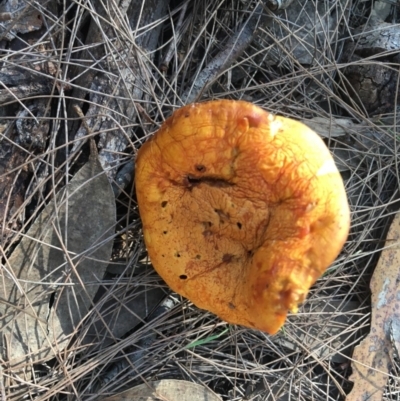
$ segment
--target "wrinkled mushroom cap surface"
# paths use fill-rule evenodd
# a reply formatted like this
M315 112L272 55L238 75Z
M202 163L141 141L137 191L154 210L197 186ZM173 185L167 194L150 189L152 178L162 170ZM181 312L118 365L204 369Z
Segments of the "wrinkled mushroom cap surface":
M213 312L225 321L261 330L273 334L284 324L288 310L296 312L298 303L304 300L310 287L338 255L347 237L349 228L349 208L341 177L327 148L318 135L300 122L273 115L250 103L240 101L220 100L186 106L176 111L153 137L142 146L137 156L135 184L145 241L150 259L155 269L173 290L192 301L198 307Z

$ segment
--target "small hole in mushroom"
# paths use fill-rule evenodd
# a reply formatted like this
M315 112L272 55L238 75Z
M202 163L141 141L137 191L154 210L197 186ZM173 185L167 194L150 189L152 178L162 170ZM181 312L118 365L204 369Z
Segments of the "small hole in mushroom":
M168 233L165 229L165 231L163 231L163 234L166 235Z
M204 172L206 171L206 167L204 165L198 164L195 167L195 169L199 172Z
M224 254L222 258L222 262L224 263L228 263L232 262L232 261L234 257L234 255L230 254Z
M191 175L186 176L188 177L184 177L183 184L186 187L190 188L201 183L201 178L191 176Z
M186 112L184 115L185 118L188 118L190 115L190 113Z
M181 256L179 252L176 252L174 256L180 258Z
M237 226L240 230L242 228L242 224L239 222L237 222Z
M219 217L221 222L223 221L221 220L228 220L230 219L230 215L229 213L224 211L220 209L214 209L215 213L217 213Z
M182 280L186 280L187 279L187 275L185 275L183 274L178 277Z
M199 260L200 258L201 260L201 255L197 254L195 258Z
M162 203L161 201L161 206L162 208L167 207L165 206L169 203L167 201L163 201Z

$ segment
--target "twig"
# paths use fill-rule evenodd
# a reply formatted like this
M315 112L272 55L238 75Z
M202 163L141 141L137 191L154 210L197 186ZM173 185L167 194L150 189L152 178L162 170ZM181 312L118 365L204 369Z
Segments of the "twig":
M166 72L167 71L169 64L171 60L176 53L176 50L179 39L181 37L180 32L183 23L187 8L188 4L188 2L186 2L182 7L181 11L180 12L179 18L175 28L175 34L170 44L162 62L161 61L160 70Z
M3 372L1 364L0 365L0 391L1 401L5 401L7 400L5 390L3 379Z
M96 106L91 105L88 111L86 117L81 108L78 104L72 104L72 108L79 117L81 119L82 125L78 130L75 137L76 140L73 145L71 152L72 155L77 153L81 148L88 138L92 133L92 129L90 128L87 120L90 118L90 110Z
M247 21L243 23L236 33L228 40L225 47L198 75L191 87L188 88L182 96L183 103L191 103L198 99L203 91L229 66L238 58L253 40L255 30L257 26L262 13L263 8L260 4L253 11Z
M114 364L111 367L99 380L96 387L104 387L111 381L118 376L119 373L128 369L137 362L144 357L147 351L157 338L157 331L151 331L148 335L142 338L136 345L138 350L132 353L125 358ZM168 295L164 300L155 310L149 317L148 321L153 321L159 317L166 312L172 309L175 303L173 299Z
M16 87L10 88L0 89L0 105L4 105L6 103L18 102L19 100L23 100L28 99L42 95L49 95L51 91L51 86L50 82L45 83L43 82L38 82L34 79L29 83Z

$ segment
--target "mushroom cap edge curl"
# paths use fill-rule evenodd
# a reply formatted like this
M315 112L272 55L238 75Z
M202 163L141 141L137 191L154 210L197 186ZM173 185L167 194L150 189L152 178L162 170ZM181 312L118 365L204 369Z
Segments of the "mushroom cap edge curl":
M175 111L155 134L139 149L136 161L135 178L136 191L146 247L154 268L173 290L192 301L197 307L211 311L227 322L261 330L274 335L284 323L288 310L297 312L298 304L304 300L310 288L339 254L347 237L350 223L350 212L342 179L330 153L323 141L315 132L300 122L271 114L252 104L242 101L219 100L185 106Z

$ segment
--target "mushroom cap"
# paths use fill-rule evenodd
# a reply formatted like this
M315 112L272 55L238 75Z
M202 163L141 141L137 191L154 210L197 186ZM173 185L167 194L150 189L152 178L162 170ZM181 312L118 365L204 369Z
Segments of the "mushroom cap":
M304 124L287 118L273 115L250 103L241 101L219 100L185 106L173 113L154 136L140 148L136 161L135 184L145 243L154 268L173 290L192 301L197 307L211 311L227 322L246 326L275 334L284 323L288 310L296 312L299 303L304 300L310 288L339 254L348 234L350 219L349 208L343 182L329 151L319 136Z

